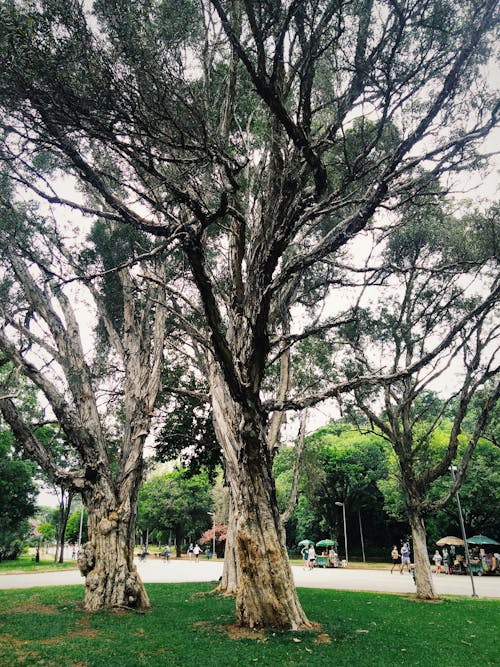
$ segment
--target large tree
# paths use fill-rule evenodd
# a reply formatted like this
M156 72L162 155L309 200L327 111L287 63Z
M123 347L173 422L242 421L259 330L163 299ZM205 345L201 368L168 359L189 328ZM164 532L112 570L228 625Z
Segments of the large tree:
M186 307L199 307L203 320L201 331L217 435L223 450L234 515L234 541L240 572L236 601L240 624L297 628L310 626L296 597L286 553L272 474L273 435L268 436L269 412L311 404L352 386L353 380L286 402L285 381L278 391L266 391L266 371L304 332L288 330L291 304L322 299L331 284L341 284L340 251L372 222L377 211L411 197L445 172L475 164L474 147L495 123L496 108L482 76L497 18L495 0L475 0L458 5L444 0L426 2L295 0L261 3L227 0L122 2L98 0L91 7L75 0L10 3L1 3L0 65L7 74L0 84L0 103L5 111L3 154L18 178L54 204L98 212L110 222L121 222L179 243L198 293L184 295ZM94 196L84 204L41 178L30 158L48 149L56 156L54 165L77 178Z
M352 337L353 353L351 360L352 372L367 373L372 366L388 365L393 375L426 355L427 350L446 337L450 323L466 318L467 323L453 342L434 358L432 366L420 369L404 378L389 381L377 392L361 389L356 390L356 403L375 429L391 443L397 459L406 512L412 530L417 592L419 598L434 598L435 594L427 550L425 518L448 503L465 478L479 438L486 429L500 394L498 344L499 326L495 314L498 301L498 267L494 240L498 231L498 217L485 215L479 225L468 216L458 219L448 215L435 205L411 207L406 211L407 224L393 233L384 253L383 274L391 267L389 279L394 290L390 299L373 298L371 319L368 315ZM481 393L481 404L469 421L470 430L466 446L459 452L459 438L477 393ZM451 422L445 444L440 449L432 446L434 433L440 428L446 411ZM445 476L449 478L449 467L457 463L458 467L457 481L440 495L436 494L436 481ZM429 390L440 380L448 400L440 403ZM443 217L446 222L446 231L438 223ZM370 347L370 343L377 344L377 353ZM377 407L377 400L383 407L382 413Z
M123 267L115 275L115 295L111 298L104 279L87 280L85 289L80 285L77 295L71 285L84 277L84 271L105 273L103 265L105 254L92 243L88 245L84 261L63 231L33 210L31 206L11 203L9 189L4 186L0 206L0 227L2 276L0 306L0 350L16 370L4 379L0 409L23 453L36 461L55 485L82 496L88 512L88 540L78 554L78 564L86 579L85 606L91 610L115 606L149 607L149 600L133 562L138 489L142 480L144 443L149 431L160 380L164 348L165 303L160 270L160 282L146 281L138 270ZM43 396L44 418L24 410L18 389L18 374ZM47 423L56 425L64 432L65 446L72 456L59 456L47 434ZM90 329L98 314L107 342L99 354L94 354L93 345L100 338ZM120 252L127 241L121 229L105 231L110 245ZM140 244L140 239L137 235L130 245Z

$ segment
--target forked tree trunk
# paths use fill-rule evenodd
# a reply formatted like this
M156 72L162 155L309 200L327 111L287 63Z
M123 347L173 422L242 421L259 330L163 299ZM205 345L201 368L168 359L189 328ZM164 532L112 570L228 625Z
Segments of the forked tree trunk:
M238 584L236 594L237 621L240 625L250 627L272 627L286 629L303 629L312 627L300 606L285 546L284 533L280 519L276 498L271 456L267 442L264 419L257 407L236 403L231 397L226 385L215 364L210 364L209 381L218 439L223 449L226 465L226 475L234 508L234 544L237 562Z
M409 511L408 515L410 525L412 532L415 572L416 596L420 599L426 599L430 600L438 597L435 593L427 547L426 530L423 518L416 511Z
M121 507L111 498L104 498L100 487L91 498L86 498L88 514L88 527L89 541L83 545L78 554L78 565L85 578L86 589L84 606L88 611L117 607L131 607L141 610L150 609L149 599L133 561L135 534L135 513L129 511L128 507Z

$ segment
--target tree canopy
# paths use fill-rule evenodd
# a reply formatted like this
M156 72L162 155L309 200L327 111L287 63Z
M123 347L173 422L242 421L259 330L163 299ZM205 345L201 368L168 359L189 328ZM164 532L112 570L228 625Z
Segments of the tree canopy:
M238 619L241 624L297 628L309 626L295 593L286 555L272 472L276 428L285 409L299 409L379 381L391 371L386 364L364 375L337 359L336 331L357 316L364 266L347 252L361 234L400 225L402 206L446 194L445 176L480 166L477 148L496 122L499 107L486 70L494 51L498 6L494 0L407 2L372 0L348 3L319 0L250 3L231 0L185 1L94 2L92 7L78 0L1 1L0 67L8 75L0 81L1 156L19 192L27 188L58 209L106 221L108 231L126 224L148 241L133 246L119 275L146 258L163 262L165 291L172 297L171 308L198 353L209 387L216 433L223 452L226 477L230 486L240 578L237 596ZM334 365L330 376L294 386L289 374L288 353L313 332L324 331ZM443 349L439 346L409 368L397 368L396 375L406 377ZM457 322L450 324L449 340L463 329ZM291 323L293 309L309 314ZM65 190L69 179L76 187L73 195Z

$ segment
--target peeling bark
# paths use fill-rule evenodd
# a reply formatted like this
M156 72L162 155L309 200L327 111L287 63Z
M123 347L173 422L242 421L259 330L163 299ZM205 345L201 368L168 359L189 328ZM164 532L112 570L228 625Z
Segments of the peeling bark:
M233 521L237 581L236 598L237 621L240 625L248 627L273 627L285 629L304 629L312 627L301 607L296 591L285 545L285 536L277 506L271 456L266 437L266 425L261 413L249 406L244 407L232 400L224 380L215 363L209 363L209 380L213 406L216 431L225 456L226 472L234 514Z
M95 504L91 498L86 500L89 518L89 541L83 545L78 554L77 560L80 571L85 576L86 586L84 608L90 611L116 607L130 607L140 610L150 609L150 602L133 561L133 548L130 543L135 527L135 517L132 519L120 510L109 510L106 503Z

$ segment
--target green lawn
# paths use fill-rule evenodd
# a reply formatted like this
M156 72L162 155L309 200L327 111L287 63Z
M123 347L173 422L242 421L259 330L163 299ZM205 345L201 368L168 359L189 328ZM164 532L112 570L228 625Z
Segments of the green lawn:
M34 554L22 554L19 559L6 561L0 561L0 574L7 574L22 573L26 574L39 572L56 571L64 569L77 569L76 561L72 560L68 560L63 563L54 563L54 556L47 554L40 553L40 560L37 564L34 559Z
M0 666L42 665L48 667L120 667L155 666L244 667L248 665L285 666L379 666L496 665L500 650L498 627L500 605L498 601L451 598L435 603L419 603L406 596L311 589L298 589L301 601L310 619L321 624L321 630L309 633L240 631L234 625L234 601L209 594L212 584L156 584L147 586L154 609L145 615L126 611L87 613L80 609L83 589L79 586L0 591Z

